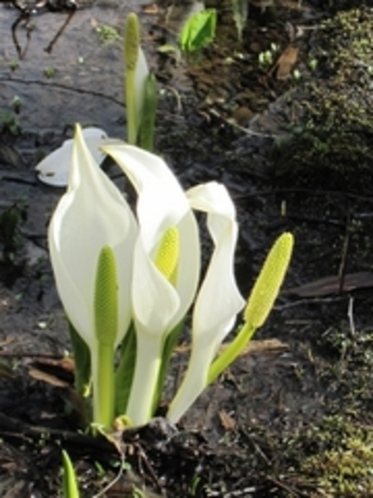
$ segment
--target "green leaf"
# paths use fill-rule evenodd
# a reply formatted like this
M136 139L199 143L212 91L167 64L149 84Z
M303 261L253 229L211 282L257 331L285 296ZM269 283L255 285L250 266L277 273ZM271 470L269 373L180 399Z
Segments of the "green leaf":
M180 46L184 52L192 52L203 48L212 42L215 36L216 24L216 9L207 9L202 11L201 11L194 14L186 21L180 35Z
M143 100L143 106L139 133L138 146L151 152L154 150L154 140L155 120L158 100L157 83L154 75L151 71L146 78Z
M75 366L74 374L75 380L75 387L78 393L83 397L87 397L89 393L90 380L91 374L91 369L90 352L89 348L68 318L68 325L74 360Z
M64 498L79 498L80 494L79 493L75 471L69 456L66 451L62 450L63 472L64 470L63 477L63 494Z
M121 346L121 356L118 368L117 369L115 377L115 383L116 387L115 392L115 412L118 417L126 413L127 406L131 389L136 359L136 332L134 324L132 323L123 340Z

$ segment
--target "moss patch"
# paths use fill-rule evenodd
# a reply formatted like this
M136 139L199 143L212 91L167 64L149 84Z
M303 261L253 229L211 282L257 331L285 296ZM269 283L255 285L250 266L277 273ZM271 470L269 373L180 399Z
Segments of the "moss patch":
M372 111L373 97L371 89L373 81L373 33L371 29L373 21L373 10L361 8L339 13L333 18L323 22L311 41L311 45L317 43L316 48L310 50L309 59L317 62L318 77L316 81L305 84L303 89L299 91L303 112L301 123L296 123L292 129L292 136L289 142L279 144L275 152L279 174L295 174L299 183L318 184L351 190L361 190L373 177L373 147L372 143L373 129L373 115Z
M301 466L302 472L316 484L318 488L329 496L337 496L341 498L354 498L372 496L373 490L373 439L371 427L364 427L355 422L347 420L339 416L325 418L322 425L316 442L319 447L318 454L306 458Z

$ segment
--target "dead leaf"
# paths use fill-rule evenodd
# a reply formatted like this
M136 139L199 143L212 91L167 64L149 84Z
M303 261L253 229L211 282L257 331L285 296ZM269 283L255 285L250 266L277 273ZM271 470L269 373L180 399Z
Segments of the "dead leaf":
M69 387L69 383L65 382L53 375L44 372L35 368L30 368L28 372L31 377L37 380L39 380L51 385L55 387L63 387L61 388Z
M33 361L30 366L29 375L34 378L52 385L56 387L67 387L72 385L74 381L74 362L72 358L66 357L56 359L54 358L43 358Z
M220 422L222 426L226 431L230 431L235 429L236 425L236 424L235 420L224 410L219 411L219 416Z
M294 66L297 61L299 50L298 48L290 44L282 53L278 59L275 65L274 70L276 70L276 80L284 80L288 78L292 71Z
M156 3L152 3L152 4L142 7L142 12L145 14L151 15L155 15L158 14L159 9L157 4Z
M334 294L338 294L340 292L349 292L360 289L373 287L373 272L367 271L362 272L358 272L347 274L344 276L342 288L341 287L341 280L339 276L330 276L310 282L295 288L292 288L286 291L289 294L295 295L299 297L321 297Z

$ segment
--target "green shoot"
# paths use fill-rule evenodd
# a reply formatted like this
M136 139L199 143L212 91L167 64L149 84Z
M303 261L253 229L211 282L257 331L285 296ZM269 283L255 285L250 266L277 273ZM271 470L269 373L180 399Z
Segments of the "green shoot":
M182 51L188 53L200 50L210 44L215 39L216 21L216 9L206 9L192 15L185 23L181 32L179 40Z
M70 458L67 452L63 450L62 452L63 468L63 498L78 498L80 497L75 471Z
M135 145L137 141L137 136L139 124L138 121L138 111L136 103L136 68L138 63L138 59L140 43L140 28L138 19L135 13L130 13L127 18L126 22L124 42L124 54L126 74L125 77L125 90L127 114L128 138L128 142L133 145Z

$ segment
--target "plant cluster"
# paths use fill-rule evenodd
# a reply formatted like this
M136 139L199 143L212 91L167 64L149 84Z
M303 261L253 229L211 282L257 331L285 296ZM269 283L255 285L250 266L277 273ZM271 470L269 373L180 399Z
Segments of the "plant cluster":
M294 237L286 232L278 238L267 257L246 305L238 289L234 274L234 256L238 233L238 226L234 205L225 186L217 182L207 182L185 191L163 159L153 153L157 89L154 76L148 69L141 47L138 19L133 13L127 19L124 47L128 142L87 134L77 124L74 140L66 144L44 161L41 170L52 161L54 165L68 164L68 183L66 192L60 200L50 222L48 233L50 255L58 291L68 320L75 365L75 387L85 402L88 415L87 424L94 433L109 433L115 428L146 424L157 412L171 356L184 328L190 331L191 353L183 379L168 407L166 418L173 423L177 423L206 387L213 382L240 354L257 329L262 326L274 304L291 258ZM119 166L137 194L136 211L132 211L123 194L102 170L96 158L98 148ZM213 248L204 277L200 279L202 251L196 211L206 214L207 230L212 240ZM63 457L65 471L64 492L66 497L74 498L78 496L73 467L65 453ZM221 351L220 346L235 325L237 314L243 310L243 319L232 341Z

